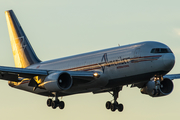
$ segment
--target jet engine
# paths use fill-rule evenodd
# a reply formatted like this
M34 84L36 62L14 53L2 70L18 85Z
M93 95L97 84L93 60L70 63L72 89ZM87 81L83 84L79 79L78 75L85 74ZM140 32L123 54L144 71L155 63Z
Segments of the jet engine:
M44 81L40 86L41 87L42 87L47 90L50 91L54 92L58 91L62 91L67 90L72 86L73 80L70 74L65 72L56 72L54 73L53 73L47 76Z
M146 84L146 86L141 89L141 93L143 94L147 94L153 97L156 97L163 96L167 95L171 93L173 89L173 83L170 79L166 78L164 78L164 80L160 82L161 81L157 81L151 80Z

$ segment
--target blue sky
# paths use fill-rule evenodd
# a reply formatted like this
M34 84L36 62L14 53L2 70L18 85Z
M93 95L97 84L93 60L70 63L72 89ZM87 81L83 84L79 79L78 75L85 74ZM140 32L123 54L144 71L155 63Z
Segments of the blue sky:
M0 0L0 53L1 57L0 61L0 65L5 66L14 66L13 58L6 21L4 12L9 9L13 9L34 49L36 53L41 60L47 60L97 50L117 46L118 44L123 45L144 41L158 41L164 43L170 47L176 56L176 65L170 73L180 73L180 46L179 48L180 42L180 1L178 0L128 0L70 0L53 0L49 1L41 0L33 0L29 1L21 0ZM113 113L105 109L105 102L112 99L111 95L107 93L93 95L92 93L82 94L63 97L63 101L67 104L64 110L53 110L47 107L46 104L47 97L40 96L30 93L11 88L7 84L7 82L2 80L0 83L1 98L0 99L0 119L28 120L37 119L42 119L46 120L53 119L84 119L89 120L96 119L101 120L115 119L137 120L141 119L152 120L158 120L160 119L167 120L171 119L176 120L180 119L180 80L174 80L174 90L170 95L158 98L152 98L149 96L141 94L139 88L134 88L124 87L120 94L119 102L124 104L125 109L122 113L116 112Z

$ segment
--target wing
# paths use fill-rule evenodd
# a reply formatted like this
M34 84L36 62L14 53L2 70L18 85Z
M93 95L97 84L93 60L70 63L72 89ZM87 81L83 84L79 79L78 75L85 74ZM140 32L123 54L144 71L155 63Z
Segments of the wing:
M0 66L0 79L2 79L11 81L15 81L17 82L21 80L17 79L20 77L31 78L35 76L46 76L48 75L48 71L44 70L31 69L23 68L8 67Z
M179 79L180 79L180 74L171 74L163 76L163 78L169 78L170 80Z
M28 78L33 78L35 76L47 76L52 73L57 72L65 72L71 75L73 78L83 80L90 81L100 76L100 73L99 72L85 71L58 71L46 70L32 69L24 68L20 68L10 67L0 66L0 79L2 79L10 81L20 82L20 79L17 78L21 77Z

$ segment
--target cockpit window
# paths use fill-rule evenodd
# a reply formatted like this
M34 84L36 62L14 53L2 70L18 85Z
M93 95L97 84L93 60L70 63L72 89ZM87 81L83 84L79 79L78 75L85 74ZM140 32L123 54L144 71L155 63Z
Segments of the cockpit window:
M151 53L171 53L173 52L169 49L165 48L155 48L151 50Z

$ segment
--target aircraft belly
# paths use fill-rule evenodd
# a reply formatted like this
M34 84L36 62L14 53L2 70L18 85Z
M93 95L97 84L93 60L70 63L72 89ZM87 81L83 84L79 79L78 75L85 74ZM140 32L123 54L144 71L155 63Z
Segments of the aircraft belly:
M152 78L155 74L159 73L157 74L165 74L168 72L166 71L158 71L154 72L144 73L141 74L129 76L120 78L110 79L107 85L106 84L106 88L121 86L125 85L138 83L142 82L149 81L151 77Z
M84 83L78 83L74 82L77 80L75 78L74 81L73 86L69 89L63 92L66 93L71 94L75 93L84 92L92 92L100 89L105 87L108 83L109 78L108 77L106 74L102 74L100 78L94 80L83 84Z

